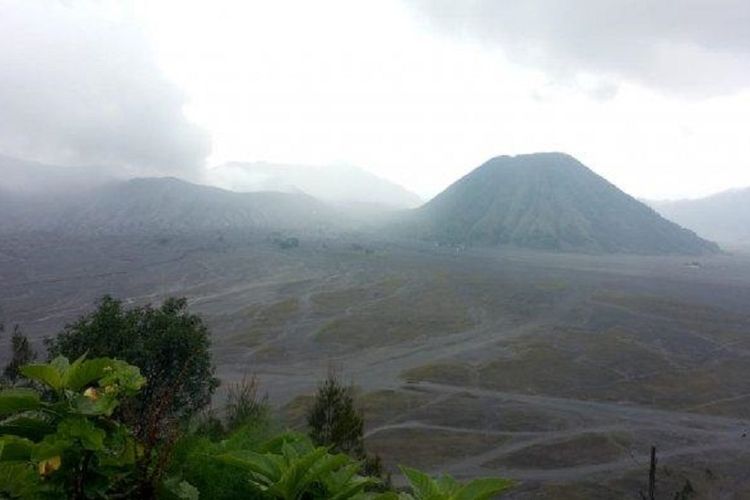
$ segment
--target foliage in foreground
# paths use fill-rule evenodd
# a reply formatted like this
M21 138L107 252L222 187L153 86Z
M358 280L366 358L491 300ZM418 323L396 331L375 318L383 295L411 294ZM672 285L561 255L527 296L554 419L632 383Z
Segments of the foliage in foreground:
M71 363L65 357L58 357L48 364L33 364L22 367L19 372L42 389L14 388L0 392L0 481L0 492L12 497L33 498L104 498L130 481L138 455L138 446L129 429L111 418L121 398L135 394L145 382L138 369L121 361L104 358L87 360L82 357Z
M513 484L511 480L496 478L486 478L476 479L464 484L460 483L450 476L444 475L434 480L428 475L414 469L403 467L401 469L411 486L414 495L407 495L402 498L413 498L417 500L487 500L511 488Z
M0 498L64 498L83 499L106 498L222 499L463 500L488 498L510 487L508 480L482 479L463 485L446 476L436 479L411 469L403 469L413 493L393 491L389 482L382 482L378 458L369 457L364 450L362 413L355 408L352 388L344 386L332 375L322 385L308 419L311 434L280 433L271 416L266 397L259 394L255 377L230 386L224 419L211 412L201 419L195 419L216 386L208 348L208 332L199 317L187 313L184 299L169 299L158 310L149 307L124 310L119 302L105 297L96 312L67 327L57 339L47 342L52 353L83 353L72 363L60 355L47 364L21 364L33 354L25 343L12 370L22 386L0 391ZM87 359L87 352L104 358ZM150 374L148 385L141 373Z
M11 338L11 359L3 370L2 377L2 381L14 386L21 376L20 371L20 367L32 362L36 359L36 353L31 346L28 338L23 334L18 325L14 325L13 332ZM3 331L2 325L0 325L0 332Z
M174 444L182 433L186 421L207 406L218 383L211 360L209 333L201 318L188 312L186 299L169 298L159 307L145 306L126 309L120 301L104 296L94 312L69 325L55 338L47 341L50 356L63 355L71 359L87 353L93 357L107 357L120 359L139 367L149 382L135 397L123 402L116 415L118 420L128 425L143 446L139 493L141 497L150 498L157 494L155 489L162 482Z
M51 357L61 355L73 359L87 353L91 357L107 357L120 359L139 367L142 373L150 382L138 395L128 413L132 416L130 423L141 436L152 431L148 423L155 420L162 422L189 418L208 405L219 380L215 378L209 350L210 344L208 331L200 317L188 312L186 299L169 298L158 308L147 306L125 309L121 302L105 295L94 312L69 325L56 337L46 342Z

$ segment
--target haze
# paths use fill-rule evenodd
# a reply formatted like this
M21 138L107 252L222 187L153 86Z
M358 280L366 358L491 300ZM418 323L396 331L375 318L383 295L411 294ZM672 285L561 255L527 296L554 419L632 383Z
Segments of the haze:
M49 498L322 498L587 499L750 499L750 29L750 0L0 0L0 498Z
M259 161L302 165L355 164L428 198L492 155L565 150L623 189L638 197L657 199L698 197L729 188L750 185L750 36L750 5L742 1L609 2L536 0L514 7L487 0L468 3L386 0L375 2L251 2L143 1L117 2L1 0L0 5L0 110L0 154L55 164L115 167L137 175L166 174L202 180L211 167L229 161Z

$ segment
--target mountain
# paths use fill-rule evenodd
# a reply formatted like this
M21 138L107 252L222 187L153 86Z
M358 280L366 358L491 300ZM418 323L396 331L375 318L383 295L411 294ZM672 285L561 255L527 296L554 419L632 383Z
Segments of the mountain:
M750 244L750 188L722 192L702 199L658 202L649 202L653 207L664 216L692 230L705 237L721 242L732 244Z
M347 166L318 167L274 164L261 162L251 163L230 162L210 170L208 175L211 183L223 188L241 192L271 191L290 192L302 192L331 204L367 211L371 209L400 209L418 207L423 202L417 195L396 184L376 176L360 168Z
M623 192L570 156L562 153L538 153L518 156L502 156L491 159L452 185L428 203L410 213L402 229L410 230L420 238L440 242L464 244L509 245L528 248L576 252L652 254L700 254L720 251L718 246L661 217L652 209Z
M71 191L95 188L114 181L118 179L114 169L110 168L90 166L86 167L76 166L63 166L51 165L0 155L0 190L15 193L16 195L48 193L62 193Z
M336 219L334 212L322 203L305 194L265 192L253 193L237 193L213 187L198 185L174 178L144 178L110 183L100 188L65 197L51 198L26 198L20 205L25 208L15 210L16 220L13 226L3 225L3 230L43 230L79 233L116 234L146 232L184 233L218 229L283 229L312 230L330 227Z

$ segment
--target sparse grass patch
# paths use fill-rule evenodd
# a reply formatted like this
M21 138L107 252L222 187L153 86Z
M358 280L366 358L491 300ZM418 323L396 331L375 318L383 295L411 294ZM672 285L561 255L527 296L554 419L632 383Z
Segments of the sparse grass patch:
M248 320L249 325L245 330L234 335L232 340L244 347L254 347L277 334L288 320L299 311L299 300L294 297L276 302L266 306L256 305L246 308L247 313L252 317Z
M457 432L435 429L407 428L386 429L367 438L366 443L368 449L384 458L386 468L393 471L396 465L405 463L412 464L416 467L430 469L463 459L483 452L501 445L509 439L505 436L499 436L486 434L479 432Z
M408 382L412 382L427 381L451 385L464 386L472 385L475 380L474 371L471 366L455 362L441 362L439 363L428 364L413 368L402 372L401 377Z
M462 332L475 326L475 321L471 318L468 308L455 291L448 284L438 285L433 283L421 288L406 291L402 289L399 293L369 303L347 315L341 316L328 322L317 334L318 341L338 343L361 348L373 346L382 346L412 340Z
M394 419L402 414L419 408L434 399L434 395L410 391L381 390L367 393L358 397L358 402L364 413L366 427L371 428L376 427Z
M626 434L619 433L605 434L586 433L568 440L547 444L532 445L485 464L490 468L497 467L527 468L540 469L552 469L572 467L583 465L607 463L618 459L624 455L631 444L631 438Z
M391 277L369 286L347 288L319 293L311 297L314 312L320 314L342 314L350 308L361 307L367 303L374 300L380 300L396 292L403 284L403 280L396 277Z

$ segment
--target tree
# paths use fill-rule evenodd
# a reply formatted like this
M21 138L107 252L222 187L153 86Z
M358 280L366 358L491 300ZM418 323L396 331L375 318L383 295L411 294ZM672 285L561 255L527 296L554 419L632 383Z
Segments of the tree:
M31 346L27 337L22 332L18 325L15 325L11 339L11 359L5 367L3 371L3 378L12 385L15 385L20 377L20 367L29 363L36 359L36 354Z
M119 419L131 426L144 447L142 466L142 489L138 495L144 498L153 497L155 488L167 467L172 446L179 435L181 425L210 403L211 396L218 384L210 356L209 332L199 316L188 313L186 299L169 298L158 308L148 306L125 309L120 301L105 295L94 312L69 325L55 338L47 341L50 356L63 355L72 359L86 353L93 357L110 357L120 359L139 367L150 383L132 400L122 406L118 414Z
M314 402L307 415L307 421L310 437L316 445L329 447L332 451L348 454L361 462L361 468L363 473L369 476L383 477L383 467L379 456L367 454L364 444L364 418L362 412L355 407L353 386L344 386L340 381L335 371L331 370L326 379L319 388ZM389 484L391 478L385 477L385 485Z
M319 388L313 405L307 415L307 421L310 436L315 444L319 446L328 446L334 451L348 454L359 459L365 457L363 436L364 422L362 413L354 407L353 386L343 386L333 370Z

